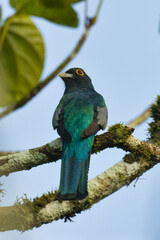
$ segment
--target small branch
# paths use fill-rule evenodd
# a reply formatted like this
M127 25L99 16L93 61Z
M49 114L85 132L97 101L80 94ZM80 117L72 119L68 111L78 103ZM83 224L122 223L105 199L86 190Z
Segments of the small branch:
M24 105L40 92L49 82L59 74L62 70L77 54L79 52L85 41L91 28L95 23L97 20L99 12L102 2L102 0L101 0L98 7L95 16L91 19L95 21L89 21L87 25L85 26L85 30L81 37L76 46L66 59L46 78L42 81L33 89L25 96L19 101L15 103L10 105L2 112L0 112L0 118L4 117L5 116Z
M151 108L149 106L149 108L145 110L142 114L130 122L126 124L125 125L129 127L135 127L141 124L142 123L150 116L151 112Z
M100 10L102 6L103 0L100 0L96 13L94 19L96 23L96 21L99 15Z
M107 148L116 147L135 154L138 156L145 156L149 160L151 159L155 161L160 161L160 147L150 143L139 140L131 135L134 129L126 127L120 124L117 124L109 128L109 132L104 133L95 137L92 149L92 154L99 152ZM43 146L32 149L25 151L20 152L16 154L8 154L10 155L0 157L0 162L4 163L0 168L0 176L5 175L9 175L10 173L24 170L28 170L39 165L46 164L44 163L54 162L61 158L62 145L60 137L59 138Z
M25 199L24 204L19 204L15 206L5 207L0 207L0 231L4 231L18 229L16 230L25 231L31 229L39 227L43 224L46 224L59 219L63 219L67 220L73 217L78 213L90 208L94 204L100 201L126 185L128 186L132 181L143 174L144 172L153 167L156 163L151 162L141 158L141 161L130 164L127 163L122 160L106 171L89 181L88 188L89 196L85 199L81 201L61 201L55 200L55 194L44 194L41 198L37 198L32 201Z

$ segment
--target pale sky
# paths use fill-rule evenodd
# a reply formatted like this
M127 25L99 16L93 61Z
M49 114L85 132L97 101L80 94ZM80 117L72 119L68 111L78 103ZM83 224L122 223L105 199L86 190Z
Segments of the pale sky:
M160 35L158 31L160 16L160 1L156 0L151 1L147 0L115 0L109 1L105 0L97 23L92 29L86 42L78 55L64 70L73 67L82 67L91 78L95 89L102 94L108 107L109 115L109 125L121 122L126 122L137 116L156 99L160 88ZM15 231L0 233L0 239L5 240L50 240L54 239L63 240L85 240L89 239L96 240L160 240L160 209L159 205L160 199L159 185L160 177L160 166L157 165L140 178L135 187L133 182L129 187L125 187L95 205L89 210L77 215L72 222L65 223L61 220L44 225L37 229L23 233ZM64 86L60 78L56 77L48 86L29 103L19 110L0 120L0 150L23 150L40 146L57 138L58 134L52 128L51 122L53 113L64 91ZM5 196L1 205L12 205L16 199L26 193L29 198L33 198L58 187L60 174L60 160L58 162L41 166L28 171L13 173L7 177L2 177L3 186L5 190ZM46 59L42 79L54 69L71 51L82 34L84 27L84 4L80 3L74 7L80 15L80 26L76 29L60 26L38 18L32 18L43 35L46 47ZM108 149L96 155L92 155L89 175L89 179L93 178L123 158L125 151L114 149ZM146 139L148 126L146 122L137 127L133 135L140 139ZM4 9L3 16L7 16L13 12L8 5L9 0L0 0L1 4ZM89 7L91 17L95 10L98 0L90 1Z

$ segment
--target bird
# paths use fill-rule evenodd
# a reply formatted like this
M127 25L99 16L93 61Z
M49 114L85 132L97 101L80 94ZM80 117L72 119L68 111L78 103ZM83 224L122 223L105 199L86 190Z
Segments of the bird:
M60 78L64 81L65 87L64 93L53 115L52 124L54 129L56 129L62 140L61 174L60 179L59 189L56 197L59 200L82 200L88 196L87 184L88 180L88 174L90 162L90 157L91 149L95 135L100 129L104 130L106 128L108 117L108 113L106 105L104 99L100 94L96 92L92 84L90 77L86 74L82 68L72 68L64 72L59 74Z

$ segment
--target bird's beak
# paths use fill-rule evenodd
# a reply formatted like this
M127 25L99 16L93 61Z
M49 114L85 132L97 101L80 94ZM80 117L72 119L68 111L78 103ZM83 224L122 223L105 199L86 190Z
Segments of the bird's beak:
M69 73L60 73L59 75L62 79L65 78L73 78L73 74Z

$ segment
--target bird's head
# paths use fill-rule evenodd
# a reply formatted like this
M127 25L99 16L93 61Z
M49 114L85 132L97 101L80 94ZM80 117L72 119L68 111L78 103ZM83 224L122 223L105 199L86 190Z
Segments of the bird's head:
M94 89L94 88L92 84L91 80L87 74L85 73L83 69L79 68L71 68L64 73L60 73L59 76L61 77L65 84L66 90L67 91L77 88L87 88Z

